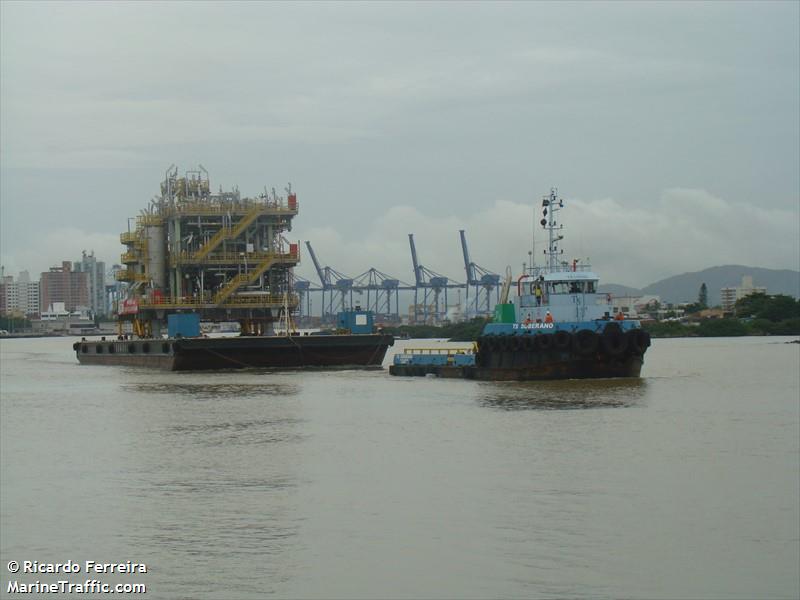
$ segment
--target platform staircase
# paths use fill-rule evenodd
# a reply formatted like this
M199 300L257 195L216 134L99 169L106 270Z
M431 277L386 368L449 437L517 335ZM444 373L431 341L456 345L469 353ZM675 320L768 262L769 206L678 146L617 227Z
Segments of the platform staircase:
M252 270L242 273L231 279L215 294L213 302L218 306L223 303L240 288L253 283L266 271L276 263L281 263L296 262L298 258L296 254L282 254L272 253L264 257L261 262L257 263Z
M200 261L206 258L223 241L227 239L235 239L244 232L246 228L252 224L258 217L266 212L267 207L263 205L257 205L245 214L243 218L233 227L223 227L202 246L192 257L192 261Z

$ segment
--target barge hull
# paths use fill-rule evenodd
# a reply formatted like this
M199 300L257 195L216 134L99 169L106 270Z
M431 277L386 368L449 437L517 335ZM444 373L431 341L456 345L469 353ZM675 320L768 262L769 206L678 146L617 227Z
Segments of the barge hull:
M393 345L393 336L378 334L336 335L273 337L193 338L135 341L84 341L75 344L76 355L80 364L139 366L178 371L260 368L296 368L309 367L332 368L379 368L389 346Z

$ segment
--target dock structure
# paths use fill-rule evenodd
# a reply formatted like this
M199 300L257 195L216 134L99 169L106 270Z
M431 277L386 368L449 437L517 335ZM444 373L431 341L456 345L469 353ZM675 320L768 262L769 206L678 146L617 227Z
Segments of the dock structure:
M395 324L401 321L399 310L399 291L413 291L415 287L372 267L355 278L354 290L362 296L366 293L366 303L361 303L366 309L372 311L381 322Z
M494 305L499 302L500 276L478 265L471 260L464 230L459 230L466 275L466 299L465 303L467 307L466 313L468 317L481 316L491 316ZM474 307L470 304L469 296L470 288L474 289L473 298ZM491 299L494 291L494 300Z
M447 319L448 302L447 289L464 289L465 284L453 282L448 278L426 267L419 262L413 235L411 232L408 236L415 279L413 313L413 322L417 324L437 324ZM423 301L420 305L420 295Z
M117 313L121 324L129 321L133 333L141 337L157 336L170 313L198 313L203 321L238 321L244 333L259 335L272 333L274 322L286 318L299 307L299 299L292 287L292 270L299 262L299 244L288 242L282 235L291 229L291 221L298 213L297 195L288 186L285 198L267 190L255 197L243 197L238 190L212 192L208 172L201 166L180 176L174 164L166 171L159 195L142 211L128 231L121 234L120 242L127 247L121 258L126 269L117 272L116 279L128 283L127 297L118 304Z
M353 278L346 275L329 266L322 267L311 245L310 241L306 241L307 248L322 286L311 291L322 291L322 322L334 323L338 313L353 307Z

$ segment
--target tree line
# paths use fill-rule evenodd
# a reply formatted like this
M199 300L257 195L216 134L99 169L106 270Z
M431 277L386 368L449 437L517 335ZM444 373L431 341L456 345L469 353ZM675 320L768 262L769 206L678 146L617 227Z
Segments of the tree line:
M642 326L655 337L679 337L694 336L711 337L757 335L800 335L800 301L786 295L768 296L762 293L747 296L737 301L732 316L719 319L703 319L697 326L687 325L676 322L648 322ZM687 314L701 310L700 302L687 308Z

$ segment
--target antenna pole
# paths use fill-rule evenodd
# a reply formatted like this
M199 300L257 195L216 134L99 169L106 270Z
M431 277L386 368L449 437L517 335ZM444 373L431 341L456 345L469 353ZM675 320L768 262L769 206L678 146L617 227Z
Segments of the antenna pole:
M556 230L562 228L557 225L555 218L555 213L563 207L563 200L560 200L557 195L557 188L551 188L550 194L544 198L542 204L544 217L541 221L542 226L548 230L549 238L548 251L548 269L552 272L557 270L558 264L558 243L564 236L556 234Z
M534 212L531 224L532 225L531 236L531 247L529 265L529 271L530 275L534 276L535 266L535 236L536 226L535 212Z

